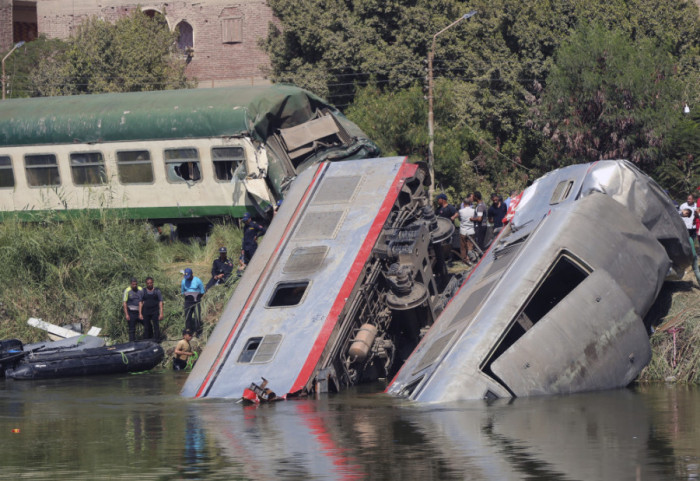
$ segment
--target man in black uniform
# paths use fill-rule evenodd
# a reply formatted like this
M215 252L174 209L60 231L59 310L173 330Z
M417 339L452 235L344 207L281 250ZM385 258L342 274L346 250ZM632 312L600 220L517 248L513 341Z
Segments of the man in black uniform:
M139 308L142 288L138 284L137 280L135 277L131 279L130 286L125 289L123 293L123 309L126 320L128 324L128 330L129 342L134 342L135 340L136 322L143 322L139 320Z
M139 304L139 318L144 326L144 339L152 339L158 342L162 341L159 327L159 323L163 318L163 301L162 294L159 288L154 287L154 281L152 277L146 277L146 288L141 291L141 300Z
M229 280L234 268L232 261L227 256L227 251L226 247L221 247L219 250L219 258L214 260L211 272L212 277L208 282L205 289L208 290L215 285L224 284Z
M437 197L438 208L436 210L434 215L447 218L453 221L458 217L458 212L456 208L452 205L448 203L446 194L440 193Z
M243 262L247 265L257 249L257 238L265 234L266 228L253 221L250 214L246 212L243 217L244 226L243 227L243 235L242 250Z

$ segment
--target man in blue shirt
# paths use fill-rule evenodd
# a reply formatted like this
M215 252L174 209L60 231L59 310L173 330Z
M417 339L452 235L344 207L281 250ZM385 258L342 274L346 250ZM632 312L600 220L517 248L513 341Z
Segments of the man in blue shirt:
M205 292L204 286L201 280L197 277L193 276L193 272L191 268L186 268L184 272L184 277L181 283L181 293L184 297L185 327L191 331L197 337L202 334L202 327L200 306L199 304Z

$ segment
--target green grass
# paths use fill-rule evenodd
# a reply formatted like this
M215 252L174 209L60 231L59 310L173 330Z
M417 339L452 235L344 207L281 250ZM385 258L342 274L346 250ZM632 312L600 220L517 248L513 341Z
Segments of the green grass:
M18 338L25 342L44 340L45 333L26 324L28 317L36 317L58 325L80 322L85 330L91 326L101 326L103 334L117 341L127 340L127 328L122 311L122 294L132 276L138 278L141 286L147 276L152 276L164 295L164 319L160 326L169 339L177 339L184 325L183 302L179 290L182 269L190 266L205 284L210 276L211 262L217 257L219 246L227 246L232 258L237 260L241 242L241 230L231 225L215 225L206 246L197 243L169 242L146 223L129 221L105 211L97 220L86 215L62 222L47 219L38 223L27 223L17 220L8 220L0 224L0 263L5 281L0 292L0 339ZM202 307L206 333L210 331L235 285L224 287L216 287L204 298Z
M652 351L652 360L639 376L639 382L653 382L671 380L682 383L700 383L700 297L694 280L694 276L691 272L685 276L684 282L667 284L660 295L658 304L666 304L670 307L664 317L658 320L656 329L650 340ZM674 353L673 327L680 330L676 332L675 349L675 358Z

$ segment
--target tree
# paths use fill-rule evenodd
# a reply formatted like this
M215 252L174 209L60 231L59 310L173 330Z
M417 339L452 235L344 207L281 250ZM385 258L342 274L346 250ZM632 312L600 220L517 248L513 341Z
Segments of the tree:
M700 186L700 108L696 108L693 112L677 122L674 129L670 132L668 140L665 144L663 149L664 161L656 171L656 175L674 198L683 198L689 193L695 193Z
M42 63L55 66L61 59L68 47L68 43L58 39L47 39L43 34L36 39L27 43L15 51L8 59L6 63L6 69L8 80L8 98L28 97L39 96L43 85L54 82L54 78L43 78L50 73L48 68L40 73L36 67Z
M263 45L271 58L271 78L275 81L291 81L326 97L342 109L357 101L360 108L369 102L362 97L364 88L387 99L417 85L424 85L427 72L424 64L434 34L472 8L478 14L441 35L436 45L434 75L442 90L436 93L436 162L455 169L469 164L479 176L485 175L493 185L534 175L557 164L562 156L559 146L533 128L541 119L531 107L540 103L548 88L547 82L560 44L571 36L586 20L627 36L632 45L654 45L666 65L672 64L674 81L681 82L688 100L697 99L700 74L700 25L697 5L692 1L668 2L660 0L592 0L584 2L553 2L549 0L475 0L467 4L454 0L429 1L425 0L348 0L344 2L270 0L270 5L280 21L280 27L272 26L270 35ZM458 155L437 152L449 144L449 152L466 146L468 150ZM422 127L416 123L404 130L414 132ZM378 112L367 112L368 118L381 117ZM455 160L468 154L469 160L461 163ZM439 114L440 105L447 107L446 115ZM404 126L405 118L393 121ZM476 145L466 138L480 139ZM647 114L661 115L651 109ZM417 121L421 115L408 117ZM461 174L446 177L458 179ZM372 129L365 129L372 138Z
M131 15L122 18L113 24L94 17L81 24L74 36L62 45L54 43L51 52L41 59L28 77L27 93L34 96L79 94L109 92L127 92L191 87L184 74L185 60L177 53L176 44L177 32L171 32L166 23L156 18L150 18L137 9Z
M667 51L648 38L633 42L626 33L598 24L582 25L558 50L555 62L547 81L547 87L540 106L535 109L536 122L543 134L554 146L552 167L574 163L604 159L627 158L649 169L656 167L660 159L664 140L676 122L680 108L678 96L679 83L674 74L674 63Z

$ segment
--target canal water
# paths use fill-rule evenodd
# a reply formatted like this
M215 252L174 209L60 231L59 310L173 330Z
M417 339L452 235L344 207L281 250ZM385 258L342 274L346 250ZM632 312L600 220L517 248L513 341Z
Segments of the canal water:
M700 388L660 385L580 395L524 399L492 403L474 402L436 406L420 406L384 396L377 385L314 400L288 401L257 407L244 407L230 400L193 401L177 395L185 379L185 373L153 372L147 374L38 381L0 380L0 433L2 441L0 478L43 480L145 479L296 480L326 479L447 480L642 480L697 479L700 473Z

